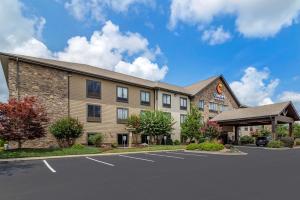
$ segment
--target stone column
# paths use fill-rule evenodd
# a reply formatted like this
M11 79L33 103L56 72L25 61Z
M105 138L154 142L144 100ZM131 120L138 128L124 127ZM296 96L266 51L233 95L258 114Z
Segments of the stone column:
M293 135L293 123L289 123L289 136L292 137Z
M234 126L235 130L235 139L234 144L237 145L239 144L238 140L239 142L239 126L236 125Z
M129 139L128 137L128 147L131 148L132 146L132 142L133 134L131 130L128 135Z
M272 140L276 140L277 139L276 128L277 124L277 120L274 118L272 120Z

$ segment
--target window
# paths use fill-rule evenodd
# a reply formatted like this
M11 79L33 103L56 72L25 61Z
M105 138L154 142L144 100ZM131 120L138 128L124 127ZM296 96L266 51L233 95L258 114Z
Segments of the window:
M120 102L126 102L127 104L128 100L128 88L124 87L122 87L118 86L117 89L117 101Z
M181 114L180 117L180 124L184 123L187 117L187 115Z
M144 105L149 106L150 104L150 92L142 91L140 93L140 97L141 105Z
M209 104L209 111L214 112L218 112L218 104L211 102Z
M117 108L117 123L127 123L128 115L128 109L126 108Z
M199 100L198 104L198 108L201 110L204 110L204 100Z
M244 131L248 131L248 127L244 127Z
M86 94L87 98L95 98L100 99L101 97L101 83L98 81L91 80L87 80L86 83Z
M162 98L163 107L170 108L171 106L171 95L165 94L164 95L163 93Z
M182 98L181 96L180 101L180 109L183 110L187 110L187 98Z
M171 118L171 113L169 112L163 112L167 117Z
M88 105L87 108L87 121L90 122L101 122L101 106L97 105Z

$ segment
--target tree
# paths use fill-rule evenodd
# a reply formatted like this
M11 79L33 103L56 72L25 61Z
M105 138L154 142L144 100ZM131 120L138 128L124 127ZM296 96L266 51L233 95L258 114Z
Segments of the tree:
M293 128L293 134L295 138L300 138L300 124L296 123L294 123Z
M22 143L27 140L32 140L38 138L45 137L46 133L45 127L48 121L48 118L44 108L38 101L36 97L26 97L20 100L12 99L7 102L9 103L0 103L0 138L7 141L14 141L18 143L18 148L22 148Z
M267 137L271 135L271 131L266 128L263 128L258 131L258 136L262 136Z
M67 147L72 146L75 142L76 139L82 135L83 131L83 125L76 119L70 117L67 117L60 119L53 124L49 127L49 131L55 136L58 141L59 145L62 147Z
M160 142L163 136L165 136L170 135L173 128L174 122L173 118L169 115L161 111L148 111L150 112L145 112L141 117L140 129L143 134L147 135L156 139L157 143L161 143Z
M200 129L202 126L202 115L200 111L194 106L192 106L190 111L187 116L185 121L181 124L181 134L184 139L189 139L190 142L195 139L199 139L201 135Z
M130 115L129 119L128 117L127 127L129 128L133 128L135 130L131 133L133 133L135 139L133 140L135 140L134 143L137 144L137 138L139 133L140 135L140 130L141 132L140 127L141 121L140 116L136 115Z
M284 137L288 135L288 126L284 125L277 125L276 130L277 135L279 138Z
M204 124L203 128L200 129L202 130L200 130L203 135L211 140L216 139L219 135L220 137L221 131L222 133L222 128L219 126L217 122L212 121L208 121Z

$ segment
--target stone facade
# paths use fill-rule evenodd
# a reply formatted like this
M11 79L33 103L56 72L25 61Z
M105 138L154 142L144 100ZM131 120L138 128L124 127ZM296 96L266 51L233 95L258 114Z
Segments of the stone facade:
M68 115L68 73L63 71L58 70L51 68L43 67L38 65L28 64L23 62L19 62L19 87L17 87L17 78L18 80L17 71L17 62L10 59L8 66L8 78L9 98L14 98L18 99L26 96L36 96L46 109L49 119L50 119L49 124L56 120L60 118ZM23 148L36 147L34 148L57 146L56 139L49 133L47 133L47 137L29 141L28 141L23 144ZM11 146L15 146L17 144L12 143Z

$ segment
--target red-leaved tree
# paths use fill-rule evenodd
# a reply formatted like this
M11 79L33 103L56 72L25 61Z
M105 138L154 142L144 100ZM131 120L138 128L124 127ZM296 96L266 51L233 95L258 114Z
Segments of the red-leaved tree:
M38 138L44 137L46 134L45 126L48 121L48 118L44 108L38 101L36 97L26 97L20 100L12 99L7 103L0 103L0 138L1 138L7 141L14 141L18 143L18 148L22 148L22 143L27 140L32 140Z
M221 132L222 132L222 128L218 125L218 123L214 121L210 121L208 120L200 130L200 131L204 136L209 138L210 140L215 139L219 136L220 136Z

